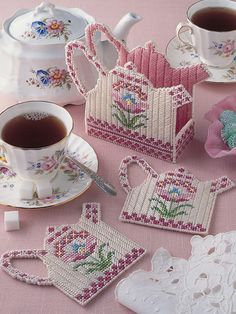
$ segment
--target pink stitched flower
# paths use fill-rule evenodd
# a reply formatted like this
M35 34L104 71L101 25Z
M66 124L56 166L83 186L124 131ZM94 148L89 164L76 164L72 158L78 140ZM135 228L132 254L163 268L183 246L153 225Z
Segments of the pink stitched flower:
M48 33L53 35L62 34L64 30L64 25L63 21L54 20L51 20L47 21L47 29Z
M79 237L72 242L66 246L65 250L66 254L63 256L63 260L71 261L75 262L76 261L84 260L94 252L97 245L97 239L91 234L88 233L84 236Z
M196 192L196 187L192 186L191 183L184 180L177 179L175 177L166 179L157 182L156 187L156 193L164 199L164 200L169 201L173 201L177 203L187 201L191 199L192 199Z
M121 109L131 113L139 113L144 112L147 108L147 104L142 102L137 102L137 101L134 94L132 93L127 93L121 96L118 96L118 95L114 93L113 95L116 105Z
M64 84L66 80L67 74L66 70L63 69L61 70L57 68L52 68L48 70L50 71L49 72L50 80L52 85L57 86L61 84Z
M221 136L221 132L224 126L220 121L220 114L226 110L230 110L236 112L236 93L230 95L214 105L210 111L206 113L205 118L213 123L208 127L208 132L207 139L205 145L205 149L209 156L213 158L218 158L230 155L236 155L236 147L231 149L225 144Z

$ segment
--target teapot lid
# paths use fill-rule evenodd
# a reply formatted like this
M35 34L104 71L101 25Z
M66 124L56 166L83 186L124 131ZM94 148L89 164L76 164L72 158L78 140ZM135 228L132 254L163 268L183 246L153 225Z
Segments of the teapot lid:
M32 44L52 44L65 43L71 40L83 37L85 32L85 28L87 24L93 22L94 19L81 10L74 8L63 8L55 7L55 5L47 2L43 2L33 10L19 10L15 15L11 21L8 28L8 33L14 38L20 41Z

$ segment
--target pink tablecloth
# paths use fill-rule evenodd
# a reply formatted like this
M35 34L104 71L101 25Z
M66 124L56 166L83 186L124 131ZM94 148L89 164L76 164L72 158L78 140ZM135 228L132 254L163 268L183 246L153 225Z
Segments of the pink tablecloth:
M21 227L19 231L5 233L3 226L3 211L9 209L1 205L0 220L0 254L7 250L19 248L42 248L46 225L57 225L76 222L80 217L82 203L89 201L100 202L102 206L102 214L103 220L127 236L139 243L147 249L147 255L139 262L121 277L125 277L130 272L139 268L150 269L150 259L156 249L162 246L167 249L174 255L182 257L188 257L190 253L190 246L189 242L191 235L167 231L119 222L118 217L125 198L125 194L119 185L117 175L120 162L122 158L135 152L88 136L84 133L84 106L67 106L74 119L75 123L74 132L82 137L92 145L96 151L99 159L99 173L104 176L114 184L119 194L115 199L100 192L94 184L85 194L71 202L61 206L37 210L20 210ZM125 0L114 1L108 0L82 0L78 1L68 0L58 0L57 5L68 6L79 6L86 11L95 16L97 20L113 26L120 16L129 11L134 11L143 16L143 21L132 30L129 43L131 47L151 39L155 40L160 51L164 52L165 46L175 33L175 27L179 21L185 19L185 12L192 0L151 0L147 1ZM0 270L0 314L48 314L85 313L110 314L131 313L127 309L117 303L114 297L114 290L116 283L114 283L87 306L83 308L68 298L54 287L39 287L27 285L14 280ZM203 145L207 130L207 123L203 118L204 113L217 101L235 90L235 84L218 84L202 83L195 88L194 98L196 122L196 137L192 146L187 149L179 161L178 165L183 165L202 180L210 179L225 175L236 181L236 161L232 159L211 160L204 151ZM236 229L235 199L235 190L231 190L218 198L210 230L212 234ZM32 7L39 3L35 0L6 1L0 11L1 21L19 7ZM38 261L17 262L17 265L28 272L41 275L46 273L43 265ZM147 161L158 171L162 172L174 168L174 165L146 156ZM139 169L135 168L132 171L135 184L141 182L143 177Z

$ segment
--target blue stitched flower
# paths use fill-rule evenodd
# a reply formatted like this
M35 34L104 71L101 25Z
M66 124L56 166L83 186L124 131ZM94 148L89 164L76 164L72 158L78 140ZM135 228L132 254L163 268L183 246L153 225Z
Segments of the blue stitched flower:
M38 70L37 72L36 70L36 75L38 79L39 79L42 84L48 86L50 83L51 78L50 77L49 72L48 72L44 70Z
M36 22L32 22L31 26L32 30L38 34L40 36L46 36L48 33L47 26L44 22L40 21L34 21Z

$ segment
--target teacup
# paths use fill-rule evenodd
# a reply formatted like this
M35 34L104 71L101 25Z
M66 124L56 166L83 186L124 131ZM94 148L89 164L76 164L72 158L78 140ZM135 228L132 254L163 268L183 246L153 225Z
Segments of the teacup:
M22 181L21 188L19 192L21 198L29 199L33 197L35 191L39 198L44 198L52 195L51 181L56 175L60 164L65 156L69 137L73 128L73 120L67 110L54 103L42 101L29 101L27 102L19 103L8 108L0 114L0 145L6 157L7 164L17 175ZM41 128L45 134L41 136ZM59 122L61 129L58 131Z
M236 2L229 0L202 0L195 3L187 9L187 23L179 23L176 29L177 36L181 42L194 48L197 52L201 61L209 66L222 68L227 67L231 64L234 59L236 50ZM192 42L187 41L182 38L181 32L185 29L190 30Z

